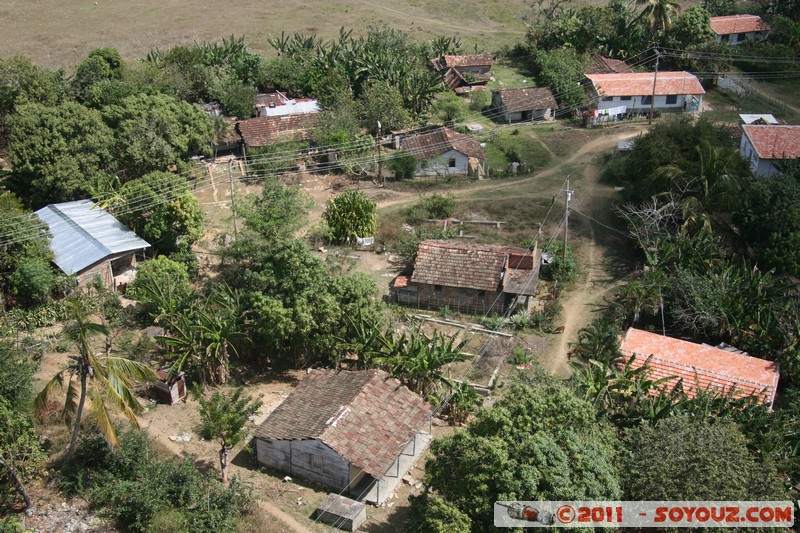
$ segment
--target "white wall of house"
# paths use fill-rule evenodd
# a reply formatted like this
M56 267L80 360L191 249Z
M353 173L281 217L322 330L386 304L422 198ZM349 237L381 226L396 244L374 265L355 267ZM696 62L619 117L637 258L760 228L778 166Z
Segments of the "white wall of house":
M449 175L466 175L468 171L468 162L469 158L466 155L452 149L445 153L430 159L418 161L418 165L416 175L421 176Z
M750 140L747 135L743 135L740 145L740 155L749 161L751 170L756 176L767 177L777 174L779 171L771 160L764 160L760 159Z
M764 30L765 31L753 32L747 32L731 34L717 35L716 39L718 43L724 43L730 46L735 46L743 43L751 39L756 39L765 40L767 37L768 31Z
M622 97L618 96L614 97L600 98L597 103L597 109L601 110L606 109L615 108L621 106L626 106L628 111L649 111L651 106L649 99L651 96L644 95L642 96ZM684 109L684 103L692 101L692 95L672 95L672 97L664 95L655 97L655 109L667 111L680 111ZM702 95L697 95L697 100L702 100Z
M334 451L318 439L268 441L256 438L256 457L259 462L271 468L317 482L336 489L341 490L348 486L350 479L350 464Z

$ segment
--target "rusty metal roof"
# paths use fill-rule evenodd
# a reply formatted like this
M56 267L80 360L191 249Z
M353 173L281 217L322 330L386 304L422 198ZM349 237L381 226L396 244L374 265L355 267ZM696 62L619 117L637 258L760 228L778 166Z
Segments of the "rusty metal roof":
M442 70L446 68L457 67L468 67L491 66L493 63L493 56L489 53L481 54L447 55L443 55L431 61L437 70Z
M375 477L381 478L404 447L430 418L433 409L423 399L382 370L352 371L339 371L318 369L312 371L254 432L254 437L269 441L319 439L348 462Z

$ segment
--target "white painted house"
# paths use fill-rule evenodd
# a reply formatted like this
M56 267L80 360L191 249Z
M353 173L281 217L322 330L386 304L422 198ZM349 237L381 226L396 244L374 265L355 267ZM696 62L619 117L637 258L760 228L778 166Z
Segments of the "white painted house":
M750 167L755 175L765 177L771 176L780 172L780 163L800 158L800 126L794 125L760 125L752 124L742 126L743 134L740 146L740 154L750 162Z
M483 163L486 157L480 143L472 136L459 133L446 127L438 127L433 129L407 134L398 140L399 148L406 151L415 157L418 162L416 176L424 176L473 175L479 177L483 175Z
M717 42L724 43L729 46L733 46L741 44L751 39L765 40L769 32L770 28L758 15L740 14L742 15L735 15L711 17L710 22L711 28L716 35Z
M348 492L364 502L380 504L386 501L431 441L430 430L432 407L420 397L382 370L344 371L317 369L311 371L254 432L255 453L259 462L273 469L320 483L343 493Z
M650 112L652 95L655 94L655 109L662 111L683 111L699 109L705 91L696 76L684 71L675 72L665 71L656 73L629 73L585 74L589 84L589 95L593 102L592 106L595 111L613 110L617 113Z

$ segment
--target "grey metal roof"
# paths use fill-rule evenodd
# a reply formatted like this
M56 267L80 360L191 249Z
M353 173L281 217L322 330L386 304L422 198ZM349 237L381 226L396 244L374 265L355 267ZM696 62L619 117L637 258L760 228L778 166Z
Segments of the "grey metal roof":
M107 212L96 207L90 199L49 205L35 212L38 217L48 225L52 237L50 246L55 256L54 262L64 272L69 275L77 273L107 257L125 252L145 249L151 245L140 238L132 231Z

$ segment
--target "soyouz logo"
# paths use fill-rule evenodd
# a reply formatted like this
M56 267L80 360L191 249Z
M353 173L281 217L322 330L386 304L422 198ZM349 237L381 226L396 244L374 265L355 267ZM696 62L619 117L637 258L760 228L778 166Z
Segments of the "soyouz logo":
M496 527L654 527L662 528L681 527L764 527L789 528L794 525L795 506L793 502L785 501L586 501L497 501L494 506L494 523Z

